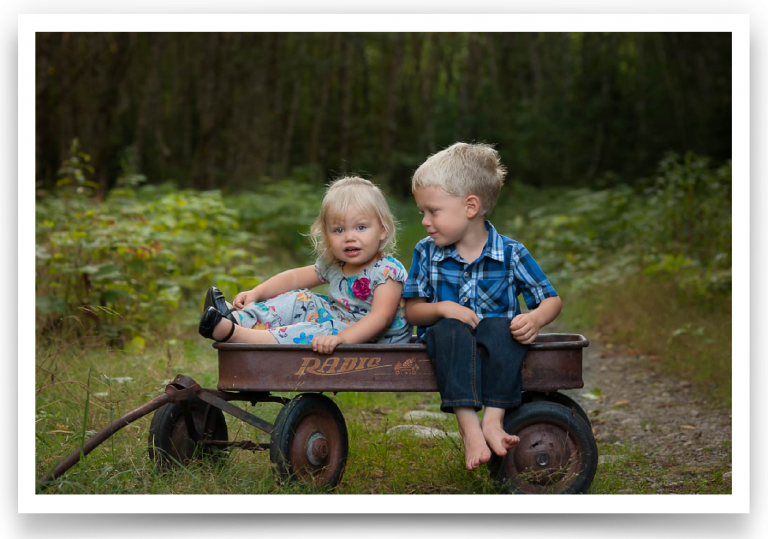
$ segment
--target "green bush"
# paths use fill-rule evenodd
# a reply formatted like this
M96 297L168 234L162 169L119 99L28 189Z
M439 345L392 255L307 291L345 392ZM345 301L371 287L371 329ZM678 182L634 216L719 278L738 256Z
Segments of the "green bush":
M207 287L214 283L230 292L254 286L257 272L254 251L260 247L255 235L240 229L236 211L226 206L219 192L178 191L169 186L135 188L124 186L112 191L105 201L99 201L82 192L79 196L50 195L36 202L36 307L43 326L73 314L79 322L96 317L107 335L130 335L146 329L147 325L168 322L185 299L188 303L199 301Z
M261 239L272 247L288 251L293 254L298 263L309 263L312 259L310 241L308 237L310 227L318 215L324 192L315 184L299 180L285 180L277 182L265 177L263 183L256 190L227 196L226 201L229 208L236 210L241 228L250 231L258 231Z
M729 294L731 286L731 163L714 169L707 159L690 153L683 156L670 154L660 163L657 177L644 180L636 187L624 185L598 191L582 189L536 191L515 183L493 213L503 231L526 245L554 283L565 284L569 289L582 290L640 272L651 274L662 272L681 286L702 296Z

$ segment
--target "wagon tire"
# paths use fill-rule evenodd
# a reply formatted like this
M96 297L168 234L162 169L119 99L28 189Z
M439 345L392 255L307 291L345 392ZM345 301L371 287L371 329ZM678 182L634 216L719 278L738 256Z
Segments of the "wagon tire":
M339 482L344 472L348 455L348 433L342 413L333 401L324 395L313 393L304 393L295 397L280 410L271 435L270 457L278 482L299 481L321 488L334 488Z
M191 397L185 401L167 404L161 407L155 412L149 429L148 448L150 459L163 469L167 469L180 465L185 465L194 459L203 458L219 459L227 455L226 451L203 443L212 440L227 442L228 438L228 430L223 412L196 397ZM188 407L197 438L190 435L184 409Z
M573 413L578 414L591 428L591 422L585 410L574 400L570 397L562 393L556 392L547 393L529 392L523 392L522 399L523 404L543 400L555 403L560 404L570 409Z
M504 491L509 493L550 494L569 494L585 492L591 484L596 472L598 457L597 447L590 426L577 414L567 407L557 403L544 401L533 401L507 413L504 420L504 431L520 437L520 442L503 457L493 456L488 465L491 475Z

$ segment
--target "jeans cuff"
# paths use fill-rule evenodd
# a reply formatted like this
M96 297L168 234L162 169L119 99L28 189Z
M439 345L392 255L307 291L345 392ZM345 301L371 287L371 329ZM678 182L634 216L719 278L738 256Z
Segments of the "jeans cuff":
M486 406L490 406L495 408L508 409L516 408L520 406L522 402L521 399L511 400L513 401L505 400L499 400L484 398L483 404Z
M442 401L440 407L440 411L447 413L453 413L453 408L458 407L465 407L472 408L476 411L480 411L482 408L482 404L478 401L470 399L461 399L463 400Z

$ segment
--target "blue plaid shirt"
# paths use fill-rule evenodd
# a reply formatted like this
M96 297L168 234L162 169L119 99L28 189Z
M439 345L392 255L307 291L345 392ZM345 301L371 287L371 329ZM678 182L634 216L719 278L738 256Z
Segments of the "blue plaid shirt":
M403 298L425 298L430 303L442 301L452 301L473 310L480 319L487 317L506 317L510 320L522 311L517 297L521 292L528 309L534 309L547 297L558 295L539 266L522 243L498 234L490 222L485 221L488 237L484 250L478 259L471 263L464 260L453 245L442 247L436 245L433 239L428 237L420 241L414 249L413 259L403 294ZM420 340L426 328L418 327L417 334Z

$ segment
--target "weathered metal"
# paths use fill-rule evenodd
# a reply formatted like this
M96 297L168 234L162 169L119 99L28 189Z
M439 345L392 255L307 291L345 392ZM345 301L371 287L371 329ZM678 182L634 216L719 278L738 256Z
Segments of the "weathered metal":
M423 344L386 344L340 345L330 356L314 353L309 345L265 345L226 343L215 343L219 355L219 374L218 389L225 391L377 391L430 392L438 390L435 373ZM582 371L582 349L588 345L588 340L581 335L561 334L540 335L530 347L522 366L523 390L545 392L583 387Z
M568 432L556 425L544 423L537 423L525 427L515 434L520 438L520 443L510 451L504 461L508 476L513 478L519 488L529 493L551 493L561 491L563 486L579 473L581 454Z
M209 390L203 389L197 393L198 398L227 413L267 433L271 433L273 428L272 424L231 404L221 397L219 393Z

